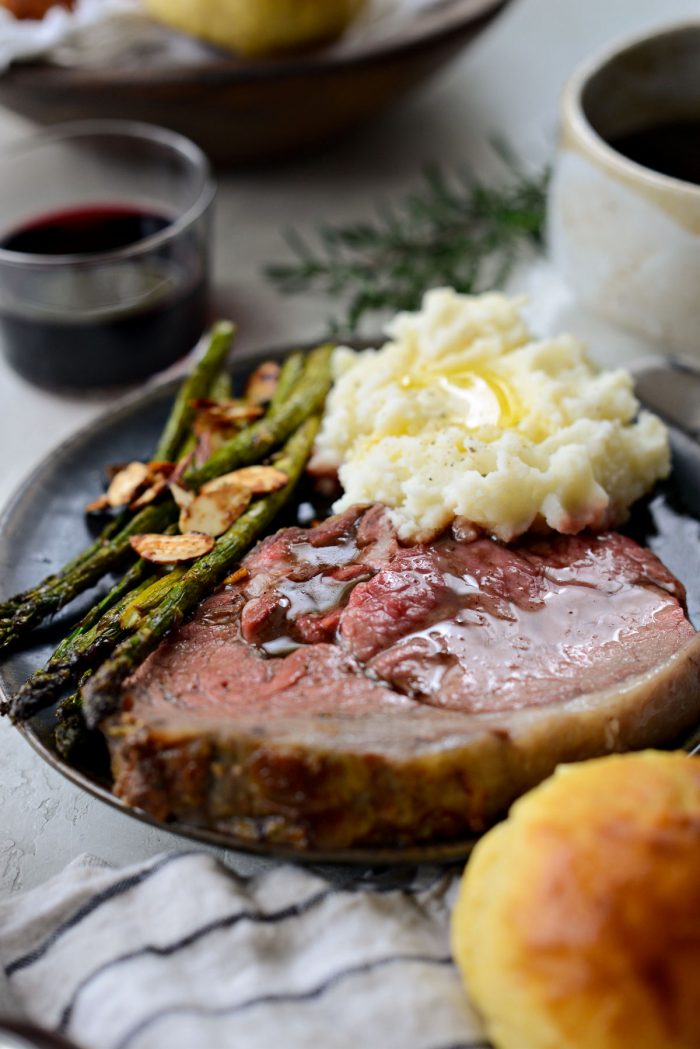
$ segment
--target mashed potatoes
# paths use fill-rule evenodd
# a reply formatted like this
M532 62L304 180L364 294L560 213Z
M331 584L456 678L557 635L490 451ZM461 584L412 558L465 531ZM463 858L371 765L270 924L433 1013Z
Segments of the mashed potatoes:
M600 372L589 362L584 345L570 335L535 341L520 314L521 301L498 294L463 296L448 288L429 291L419 312L399 314L386 329L391 341L382 348L358 353L339 347L334 358L335 379L312 463L316 470L337 469L344 493L334 509L342 510L354 503L383 502L391 509L402 540L429 538L458 518L507 541L542 523L565 534L617 525L626 519L630 505L670 471L667 431L658 418L638 408L629 374L622 370Z

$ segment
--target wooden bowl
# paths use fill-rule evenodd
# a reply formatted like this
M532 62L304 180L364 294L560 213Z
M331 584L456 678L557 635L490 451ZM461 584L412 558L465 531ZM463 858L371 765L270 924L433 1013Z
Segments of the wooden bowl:
M0 104L44 125L79 118L126 118L147 121L177 130L198 143L215 163L226 166L269 160L308 148L364 120L440 69L490 22L509 0L442 0L402 18L391 30L368 30L320 50L273 60L243 60L211 48L204 51L201 65L149 64L147 68L71 69L40 63L17 65L0 78Z

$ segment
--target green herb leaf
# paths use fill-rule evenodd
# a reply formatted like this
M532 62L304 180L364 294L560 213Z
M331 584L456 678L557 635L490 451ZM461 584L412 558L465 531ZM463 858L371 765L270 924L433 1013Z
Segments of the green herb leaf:
M494 185L472 180L466 172L445 173L438 165L426 168L420 188L398 204L378 209L373 220L319 228L314 246L296 231L287 232L285 240L294 258L289 262L266 266L266 277L284 294L320 291L331 298L346 297L346 314L330 322L334 337L353 334L367 314L417 309L426 290L447 284L464 293L475 293L502 286L519 260L542 244L549 169L533 174L524 171L504 144L493 143L505 168L503 178Z

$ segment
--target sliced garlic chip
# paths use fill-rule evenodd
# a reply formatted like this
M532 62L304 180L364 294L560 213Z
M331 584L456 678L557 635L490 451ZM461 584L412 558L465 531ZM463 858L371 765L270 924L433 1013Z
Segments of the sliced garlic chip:
M128 505L131 510L140 509L150 504L164 491L167 486L167 480L164 476L156 479L145 489Z
M110 506L106 493L103 493L85 506L85 513L93 513L105 510Z
M148 473L147 480L147 487L129 505L132 510L139 509L150 504L164 491L168 484L168 480L175 470L175 463L163 461L152 461L147 464Z
M233 486L247 490L253 495L266 494L277 490L285 486L289 479L286 474L272 466L252 466L239 469L214 479L203 486L201 492L206 493Z
M195 493L172 480L170 486L171 493L176 504L181 510L187 508L195 500Z
M260 418L264 413L264 409L258 405L233 400L225 401L198 400L191 402L198 414L199 422L211 426L226 426L237 425Z
M116 473L107 489L107 498L110 506L114 508L127 505L132 501L140 489L148 479L149 473L148 466L144 463L135 461L130 463Z
M180 512L180 530L202 532L212 536L222 535L245 511L252 497L249 490L230 485L213 491L202 492L187 506Z
M212 536L194 532L178 535L165 535L148 533L131 536L129 542L133 549L145 560L158 564L169 564L196 559L211 551L216 543Z

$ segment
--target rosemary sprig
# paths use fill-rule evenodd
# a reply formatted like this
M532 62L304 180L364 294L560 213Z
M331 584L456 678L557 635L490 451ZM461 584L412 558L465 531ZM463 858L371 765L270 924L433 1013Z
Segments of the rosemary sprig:
M448 284L467 294L502 286L518 261L528 252L542 245L548 170L532 174L523 170L504 146L497 147L507 171L496 185L475 181L464 171L448 176L436 165L425 170L420 188L397 206L379 208L375 220L336 226L324 225L318 231L318 247L314 248L297 231L291 230L285 238L295 260L266 267L266 275L281 292L289 294L318 290L333 298L344 297L347 302L346 316L332 320L331 331L335 337L355 333L362 319L370 313L415 309L427 289Z

